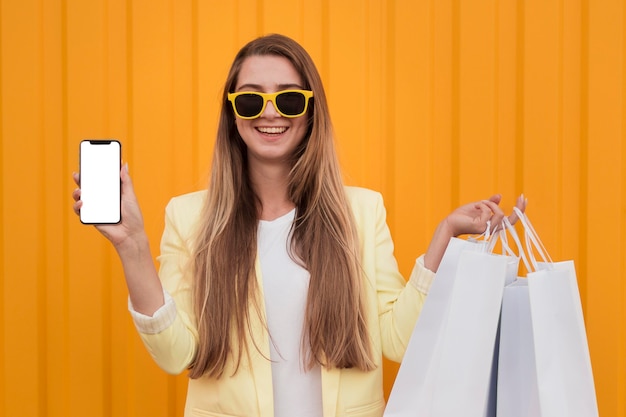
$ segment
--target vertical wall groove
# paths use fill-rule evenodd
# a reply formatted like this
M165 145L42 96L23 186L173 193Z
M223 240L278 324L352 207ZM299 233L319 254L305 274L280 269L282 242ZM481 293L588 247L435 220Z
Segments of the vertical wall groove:
M626 7L622 1L621 56L621 62L622 66L621 77L621 130L620 134L621 140L621 185L619 202L620 212L619 224L620 248L619 253L623 254L626 253L626 143ZM618 359L618 366L620 378L617 382L618 388L618 392L622 394L617 398L617 409L622 415L626 415L626 331L622 331L618 339L620 348L619 351L622 353ZM626 280L619 278L621 299L621 313L620 317L617 321L622 324L622 328L626 328ZM626 257L622 256L619 263L619 270L617 275L620 277L626 276Z
M500 0L495 0L493 4L494 10L493 16L494 16L492 24L494 29L494 40L493 49L494 51L492 65L494 69L494 73L493 82L494 88L492 100L494 109L493 124L491 129L494 140L494 155L500 155L499 148L502 139L500 135L500 124L501 108L500 96L501 84L500 63L502 58L500 53L501 49L501 34L500 21L501 17L500 12ZM498 178L499 163L492 163L492 173L494 179ZM495 180L493 185L498 186Z
M38 410L41 417L47 416L48 393L47 388L48 377L47 348L47 311L48 307L47 298L46 274L48 261L46 255L47 229L47 221L45 212L41 209L38 213L37 223L40 227L43 238L36 243L36 254L40 260L37 264L37 292L36 296L37 302L37 311L38 355L37 359L38 363ZM45 111L44 88L45 61L44 56L44 34L43 25L44 19L43 0L39 0L36 16L36 25L39 32L37 40L38 48L36 52L39 63L37 87L40 102L37 107L37 117L41 127L38 133L39 150L46 149L46 136L43 128ZM45 156L42 151L38 152L39 180L40 189L36 190L43 200L46 195L46 163ZM46 203L42 201L42 205Z
M135 137L134 132L135 94L134 89L134 61L133 57L134 51L134 8L135 0L127 0L125 9L126 49L126 115L126 142L123 152L123 158L130 172L130 176L134 175L133 168L135 162L133 145ZM128 357L126 362L127 372L127 383L129 388L128 399L126 408L130 417L136 417L136 406L137 402L135 393L133 389L137 383L137 375L135 363L135 345L131 342L128 347Z
M175 0L168 0L168 10L169 18L168 22L170 29L170 37L169 41L171 50L169 63L170 67L169 72L171 77L168 82L171 93L171 98L169 104L169 114L172 120L169 124L170 136L175 137L177 132L175 120L178 109L177 97L176 93L177 85L176 75L177 77L177 67L182 64L176 61L180 59L177 55L174 45L177 45L177 35L179 34L177 30L177 11L175 5ZM173 160L177 160L176 156L178 152L176 148L181 145L175 141L170 141L168 147ZM176 187L178 176L176 170L172 169L172 174L169 179L171 183L172 187ZM188 138L179 138L185 140Z
M102 366L103 370L102 393L102 415L107 416L112 415L113 391L112 383L113 379L112 352L113 348L112 339L113 327L112 318L112 295L113 289L112 284L113 270L112 265L116 260L111 258L110 250L105 256L108 260L102 284ZM109 25L109 0L103 0L102 5L102 14L101 18L103 31L103 44L102 51L103 73L103 123L105 131L111 131L111 121L112 117L111 112L111 73L110 69L111 55L111 51Z
M330 45L329 28L330 23L329 8L329 0L321 0L321 19L322 23L321 25L323 29L321 35L321 54L322 58L321 60L322 64L320 69L322 80L329 80Z
M515 101L516 110L515 115L515 156L516 190L518 194L524 192L524 175L523 175L525 163L524 136L524 112L525 88L524 83L525 71L525 10L523 1L517 1L516 28L516 59L517 61L515 77L516 82Z
M557 94L558 99L557 104L558 108L557 111L556 148L558 157L556 161L558 177L556 182L557 190L562 190L564 183L563 156L564 136L564 108L563 104L564 96L564 87L563 85L565 80L564 65L564 0L558 0L558 20L557 41L558 47L557 70L558 77ZM563 224L560 222L556 222L556 226L557 246L562 247L562 234ZM563 194L560 192L556 192L556 204L558 212L562 212L565 208L563 202Z
M126 143L124 153L127 155L124 157L127 163L134 160L134 150L132 145L134 141L134 61L133 57L134 51L134 26L133 21L134 15L133 10L134 0L127 0L126 7L126 60L127 98L127 111L126 118L127 122Z
M438 108L439 104L438 97L441 93L437 91L437 82L438 78L437 71L439 61L437 57L437 53L438 37L436 0L428 0L429 14L428 18L429 24L429 36L428 51L430 86L429 84L428 98L431 103L429 107L430 112L428 120L431 127L430 132L430 136L434 138L439 135L438 121L439 115ZM435 167L431 166L429 170L430 179L428 179L432 187L438 187L441 182L436 178L437 174ZM436 217L432 210L429 211L428 221L433 222ZM434 196L435 194L431 189L430 195ZM447 98L452 102L452 96ZM451 141L451 137L442 139L447 139ZM400 55L405 52L399 52L398 55ZM451 83L453 80L446 80ZM398 180L394 177L394 181ZM448 174L453 176L453 173ZM397 40L394 45L398 42Z
M452 96L451 100L452 104L451 125L451 179L450 200L452 208L460 205L460 173L459 169L460 161L460 128L461 113L460 104L460 50L461 46L460 29L461 20L460 11L461 0L452 0L452 64L451 72Z
M395 18L396 9L394 2L385 2L386 12L386 44L384 50L385 54L384 57L386 61L385 78L386 105L384 110L385 114L385 124L386 130L389 140L389 145L386 153L387 161L386 159L385 181L384 185L391 200L395 200L395 189L392 185L395 183L396 149L396 141L392 139L396 137L395 114L395 102L394 98L397 90L395 72L395 65L397 61L395 46L396 42L395 27L396 29Z
M617 223L621 225L619 233L620 238L620 253L626 253L626 7L623 7L621 40L622 44L621 53L622 70L621 85L622 89L621 100L622 105L621 144L621 193L620 198L621 216ZM626 415L626 376L626 338L626 330L620 333L620 350L622 353L618 359L618 364L619 374L623 376L619 382L618 393L618 412L622 415ZM626 280L620 278L620 293L622 294L621 307L621 318L622 328L626 327ZM622 256L620 266L622 273L622 278L626 273L626 257Z
M74 162L70 163L68 158L71 153L69 146L69 130L68 75L68 36L67 17L68 11L67 0L60 0L61 54L61 95L60 100L62 109L61 136L62 147L67 151L62 153L62 166L64 171L61 178L78 169ZM71 214L67 212L62 219L63 225L62 229L64 233L62 237L63 243L63 267L61 281L63 289L63 309L62 316L64 320L62 325L63 355L62 360L64 364L70 363L71 358L69 353L70 337L69 329L70 323L70 310L69 306L70 290L69 270L72 262L72 253L70 241L70 218ZM69 375L65 371L62 375L63 396L61 400L62 408L60 413L69 414L71 400L69 396ZM65 188L67 195L77 185L73 184Z
M264 21L264 15L262 11L264 10L264 1L262 0L256 0L256 11L257 9L256 18L256 35L260 35L266 32Z
M191 151L194 156L199 154L199 143L200 139L199 130L199 92L200 88L199 79L199 61L198 57L199 53L199 31L198 27L199 23L199 13L198 0L192 0L192 19L191 23L192 27L192 70L191 74L192 88L192 101L191 105L192 113L192 126L191 130L192 134ZM198 159L194 158L192 161L193 166L192 171L193 178L199 178L200 170L198 166Z
M8 177L6 170L5 172L4 131L4 66L5 62L4 55L4 7L5 0L0 0L0 171L1 175L0 184L0 303L1 301L0 310L0 414L5 414L6 398L6 370L5 363L6 359L5 342L5 334L6 318L4 306L5 295L5 277L7 273L5 258L5 241L6 237L4 225L7 219L5 212L5 195L4 178Z
M589 39L589 4L588 0L581 0L581 52L580 71L581 75L580 98L580 180L579 188L580 192L579 208L580 212L579 237L580 246L578 256L579 256L578 263L579 270L586 274L589 270L587 261L588 253L588 229L589 225L588 218L588 169L589 123ZM586 295L586 282L582 282L584 292ZM584 307L587 300L583 300Z

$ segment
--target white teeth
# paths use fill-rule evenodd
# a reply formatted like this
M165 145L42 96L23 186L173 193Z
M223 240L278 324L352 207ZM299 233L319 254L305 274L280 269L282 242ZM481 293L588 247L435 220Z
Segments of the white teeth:
M286 131L288 129L285 127L259 127L256 129L262 133L271 134L280 134Z

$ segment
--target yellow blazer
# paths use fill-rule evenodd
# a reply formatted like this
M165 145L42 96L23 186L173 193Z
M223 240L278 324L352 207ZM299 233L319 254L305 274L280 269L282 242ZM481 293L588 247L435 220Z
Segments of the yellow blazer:
M393 253L393 244L386 220L386 213L381 194L362 188L346 187L346 192L353 209L360 237L362 266L364 273L368 325L378 366L376 370L367 372L351 369L322 369L323 417L345 416L382 417L385 404L383 395L382 356L398 362L402 359L413 328L422 306L433 275L418 261L408 284L400 274ZM168 373L177 374L186 370L195 355L198 339L191 303L189 263L192 239L206 195L206 190L173 198L166 208L166 222L161 244L159 275L167 292L172 295L176 306L176 317L168 327L156 334L139 333L143 342L158 365ZM248 356L243 358L238 371L234 374L234 363L229 364L223 377L219 379L205 377L189 380L185 416L246 416L273 417L272 376L268 335L263 324L256 314L251 313L254 344L262 348L261 353L251 344ZM258 289L263 290L261 271L257 260Z

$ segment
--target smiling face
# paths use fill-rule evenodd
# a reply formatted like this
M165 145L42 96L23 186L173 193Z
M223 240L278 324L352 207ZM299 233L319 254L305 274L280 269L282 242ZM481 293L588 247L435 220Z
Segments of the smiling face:
M262 164L281 164L288 168L290 158L307 133L307 114L294 118L283 117L276 111L274 103L270 101L263 112L258 118L246 120L236 117L236 126L241 137L247 146L248 154L248 161L251 166ZM245 59L238 75L234 92L249 91L267 93L271 93L288 89L304 89L304 82L294 67L288 59L280 56L270 55L254 55Z

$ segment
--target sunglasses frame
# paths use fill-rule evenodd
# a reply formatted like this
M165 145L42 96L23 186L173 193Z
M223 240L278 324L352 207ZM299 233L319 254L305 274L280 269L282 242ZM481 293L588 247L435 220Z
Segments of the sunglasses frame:
M245 91L233 93L228 93L227 98L231 103L235 114L239 118L248 120L260 117L265 111L268 101L271 101L275 109L281 116L289 118L294 118L302 116L307 112L310 99L313 97L313 92L309 90L288 89L271 93L264 93L253 91ZM276 97L281 94L286 93L293 93L293 92L302 94L305 98L305 102L303 111L296 115L289 115L282 112L276 104ZM238 96L244 95L245 94L250 94L260 96L263 100L263 104L259 113L253 116L244 116L240 115L236 108L235 101Z

